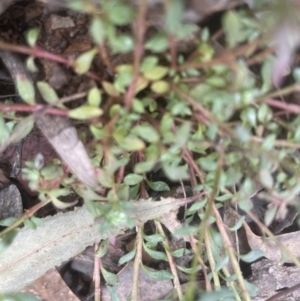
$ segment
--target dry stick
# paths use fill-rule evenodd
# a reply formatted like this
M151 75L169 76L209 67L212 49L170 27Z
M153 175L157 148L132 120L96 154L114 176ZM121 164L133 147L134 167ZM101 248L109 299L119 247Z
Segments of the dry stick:
M24 213L23 213L21 217L17 219L14 223L0 232L0 238L2 237L9 232L15 229L19 226L27 219L34 215L37 211L52 201L50 200L46 202L40 202L28 210Z
M147 5L146 0L140 0L139 3L139 10L138 14L137 21L135 24L136 42L134 53L133 75L133 79L126 93L124 101L125 102L125 106L128 110L130 109L132 104L132 100L134 96L136 88L136 86L139 76L140 63L144 52L144 37L146 29L146 23L145 18L146 20Z
M136 247L136 253L134 261L133 281L132 292L130 301L139 301L139 275L139 269L142 262L142 255L143 235L143 226L138 226L137 228Z
M95 285L95 296L94 300L97 301L101 301L101 283L100 274L101 258L96 255L96 253L99 248L100 243L96 243L94 247L95 248L94 265L94 272L93 276Z
M67 117L68 115L68 111L66 110L59 109L55 108L47 107L47 105L40 104L34 105L20 104L16 104L0 103L0 111L3 112L9 112L13 111L18 112L29 112L33 113L34 112L38 112L42 110L44 114L51 114L53 115Z
M183 299L183 295L177 271L176 264L172 255L169 250L170 250L170 246L169 245L165 234L160 222L156 221L154 221L156 228L158 231L163 237L163 241L162 241L164 248L166 251L167 256L171 271L172 275L173 275L174 287L177 293L179 300L182 301Z
M216 207L214 203L212 205L212 210L216 219L216 222L219 230L222 236L224 242L224 246L226 249L229 255L233 269L234 271L240 286L242 295L242 300L247 301L251 301L251 299L245 285L245 282L239 266L239 264L235 255L235 250L231 243L224 225L219 212Z

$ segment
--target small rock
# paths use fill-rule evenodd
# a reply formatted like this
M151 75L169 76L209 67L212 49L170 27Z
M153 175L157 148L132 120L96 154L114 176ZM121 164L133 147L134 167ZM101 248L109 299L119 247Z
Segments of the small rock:
M75 27L75 25L73 21L70 17L63 17L58 15L52 14L51 17L51 29L53 30L63 28L68 28Z

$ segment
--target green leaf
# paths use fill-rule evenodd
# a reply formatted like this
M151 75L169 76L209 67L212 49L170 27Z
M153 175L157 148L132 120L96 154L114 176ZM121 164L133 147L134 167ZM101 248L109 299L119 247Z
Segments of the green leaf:
M102 257L106 254L109 246L109 240L107 239L103 240L102 240L100 244L98 249L95 254L96 256L101 258Z
M205 199L201 201L198 201L194 203L188 208L186 213L188 214L186 215L190 215L193 214L197 212L205 206L207 202L207 199Z
M147 142L152 143L158 142L160 137L158 133L150 124L146 123L135 126L132 131L134 133L135 133Z
M136 137L132 136L128 136L118 141L120 146L124 149L128 151L136 151L141 150L145 148L145 143L140 139Z
M192 275L196 273L201 270L202 270L202 267L199 265L195 267L188 268L182 267L177 265L177 268L181 271L187 274Z
M132 251L131 251L123 256L119 259L118 265L122 265L127 262L128 262L134 258L136 253L136 246L135 246Z
M134 112L141 114L145 112L145 109L142 102L139 99L135 98L134 98L132 102L132 105Z
M253 262L258 259L264 256L264 252L258 249L253 249L255 250L252 250L248 253L244 255L239 254L240 259L244 261L249 263Z
M276 205L271 205L267 210L265 213L264 218L265 225L268 227L273 221L276 215L278 208Z
M92 49L90 50L89 50L80 55L75 61L75 71L79 74L83 74L89 71L90 67L95 55L96 55L97 51L96 49Z
M92 19L89 29L90 31L90 33L93 39L96 44L101 44L104 42L106 35L105 25L101 18L94 16Z
M40 218L33 216L32 215L31 220L37 227L43 227L44 225L44 221Z
M226 256L226 257L222 259L219 263L217 263L215 268L215 272L218 272L225 266L229 263L229 256Z
M102 81L102 85L106 93L110 96L115 97L119 97L120 95L118 91L116 89L111 83L106 81ZM113 107L112 105L111 109L111 111Z
M131 186L129 190L129 199L132 200L137 199L139 198L140 184L136 184L138 185Z
M172 256L177 257L175 258L179 258L186 255L191 253L188 249L184 248L180 248L180 249L175 250L171 252Z
M266 123L270 121L272 117L272 112L268 105L261 103L258 110L258 120L262 123Z
M158 63L158 57L154 56L148 56L144 58L141 64L140 70L142 73L146 73L154 69Z
M168 259L165 253L158 251L153 250L147 247L148 246L144 243L143 242L143 247L147 254L154 259L159 260L169 261L168 260Z
M109 272L102 266L101 267L101 272L105 280L108 285L119 285L119 281L117 275L114 274Z
M275 147L274 146L276 139L276 134L272 134L268 135L268 136L264 138L264 140L262 144L262 148L265 150L271 150Z
M45 180L52 180L59 177L62 177L64 173L62 167L57 165L53 164L50 163L41 170L41 174Z
M100 109L100 108L88 105L83 105L79 107L68 111L68 115L71 119L72 118L80 120L84 120L101 116L103 113L102 109Z
M221 195L216 198L217 201L220 201L224 202L222 201L227 201L231 199L232 199L233 195L230 193L225 194Z
M36 103L35 100L35 92L34 87L31 81L26 78L26 77L19 74L17 74L16 79L16 84L18 92L20 96L24 101L25 102L30 105L34 105Z
M12 225L17 219L18 218L13 217L9 217L7 218L6 218L2 220L0 220L0 226L4 226L7 227Z
M253 284L248 282L249 281L244 280L245 285L248 292L251 297L256 297L259 291L259 288Z
M238 204L239 208L244 211L246 212L250 211L253 207L253 203L252 202L249 198L245 198L245 199L240 200Z
M119 188L117 192L118 200L122 202L126 202L129 201L129 186L123 183L122 183Z
M229 227L227 228L231 231L236 231L241 228L242 225L245 219L245 216L241 216L233 227Z
M54 206L60 209L65 209L75 205L78 202L76 201L69 203L65 203L59 200L55 195L51 194L51 192L48 193Z
M274 57L268 57L264 62L261 68L261 76L263 83L263 85L261 89L263 94L264 93L265 93L271 89L272 85L272 75L274 63Z
M299 83L300 81L300 67L297 67L293 69L293 77L295 81Z
M10 141L10 143L16 143L23 139L25 137L32 131L34 124L34 120L33 116L30 116L23 118L15 127L12 132L9 139Z
M255 127L257 122L257 116L256 109L252 107L248 107L242 111L241 114L241 118L246 125L251 125L249 126Z
M107 285L106 286L106 287L110 295L111 301L120 301L119 296L118 298L118 294L115 288L116 287L114 287Z
M171 180L176 181L186 179L190 178L189 177L189 175L187 171L187 167L185 166L180 166L164 162L163 165L163 169L167 177Z
M151 278L157 281L164 280L169 280L173 279L173 277L171 273L165 270L155 271L153 271L147 268L142 264L141 266L145 273Z
M129 52L133 50L135 45L134 40L132 36L123 34L117 37L113 40L111 42L111 46L114 53L124 53Z
M163 241L163 237L162 235L157 233L158 234L146 235L144 233L143 237L147 242L152 243L157 243Z
M157 162L153 160L151 161L139 162L135 164L134 168L134 172L137 173L144 173L148 172L152 170L156 163Z
M181 148L181 147L185 146L190 136L191 127L191 123L189 122L183 122L177 129L176 134L175 138L176 136L175 144L177 148Z
M23 223L24 223L25 226L29 229L33 229L33 230L37 228L36 224L30 220L29 219L25 219Z
M170 85L167 81L161 80L157 81L156 81L151 84L151 90L155 93L159 94L163 94L169 91L170 89Z
M202 294L198 301L215 301L226 300L231 301L236 300L236 299L233 292L227 288L221 288L217 290L219 291L210 292Z
M17 231L15 230L13 230L9 232L3 236L0 240L0 253L1 253L10 245L17 234Z
M167 49L169 44L168 39L166 35L162 33L158 33L154 35L146 42L145 47L147 49L157 53L162 52L163 52Z
M88 95L88 102L90 106L99 107L101 103L101 94L100 90L96 87L93 87L93 88L89 90Z
M111 2L114 4L110 8L106 10L106 11L111 22L116 25L121 26L129 24L133 21L134 17L134 12L133 10L128 3L117 1L119 2Z
M273 187L274 183L273 177L268 169L264 168L259 171L259 178L262 185L269 189L271 189Z
M26 35L26 39L28 44L32 47L36 45L36 42L40 31L39 28L33 28L29 30Z
M88 186L87 185L79 184L80 185L76 185L72 186L72 187L78 195L84 199L84 201L105 201L106 199L106 197L101 196L98 194Z
M159 66L155 66L154 68L149 71L145 72L144 75L147 79L154 81L159 80L166 76L166 75L169 71L169 69L165 67Z
M240 36L241 25L239 17L237 13L233 11L228 11L224 14L223 21L223 26L227 41L228 44L230 48L234 48L237 44L239 42Z
M147 183L150 188L155 191L170 191L170 189L168 185L164 182L160 181L153 182L146 180Z
M128 185L134 185L138 184L143 180L143 176L136 174L131 173L131 174L126 175L124 179L124 183Z
M8 139L10 135L9 129L8 128L5 123L2 113L0 113L0 145L3 145Z
M38 83L37 81L37 86L40 93L42 97L47 103L51 104L55 104L59 99L59 98L56 93L54 89L46 82L39 81Z
M26 66L29 71L33 73L38 72L39 70L35 63L34 59L36 59L32 56L31 56L27 58L26 61Z
M166 28L169 33L171 33L175 34L179 31L182 26L181 22L182 18L183 10L184 12L183 2L180 0L173 0L168 2L168 4L166 8Z
M176 229L173 234L176 236L184 236L193 235L197 233L198 229L196 226L183 226L181 227Z

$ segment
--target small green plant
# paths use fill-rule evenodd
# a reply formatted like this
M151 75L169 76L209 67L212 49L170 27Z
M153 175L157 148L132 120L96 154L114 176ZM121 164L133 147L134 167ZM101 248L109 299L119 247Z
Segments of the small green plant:
M165 14L160 17L164 24L154 27L147 35L146 4L142 0L137 10L125 1L103 1L100 8L92 1L68 1L69 8L90 14L90 33L95 46L68 63L80 75L88 73L95 57L99 56L113 73L111 80L100 80L95 87L87 91L85 103L71 110L61 103L55 92L47 82L39 82L38 87L43 98L52 107L64 111L69 118L86 121L94 141L89 150L89 156L95 169L99 185L98 189L84 186L73 176L64 171L61 162L56 161L44 166L37 155L35 162L28 162L22 173L29 181L30 187L38 191L41 200L62 208L66 206L58 198L74 191L83 198L88 209L96 219L101 217L100 231L112 231L117 224L133 225L126 212L132 207L130 200L147 199L149 191L168 191L170 184L185 182L192 186L194 194L200 196L186 212L185 226L176 233L190 237L194 255L193 265L189 268L178 267L195 279L197 273L201 267L207 281L213 280L216 292L202 295L199 300L219 300L226 296L227 300L250 300L251 287L243 278L238 265L238 258L248 261L254 261L263 254L254 252L241 256L230 248L227 235L217 210L230 200L246 212L251 210L250 197L255 194L257 184L264 188L270 204L264 220L268 226L275 218L285 216L287 205L295 205L299 192L299 157L295 154L299 146L300 120L297 116L300 110L299 105L282 102L276 98L292 95L298 88L298 69L293 70L294 81L280 89L274 87L274 63L277 68L281 53L276 59L268 47L271 41L277 38L277 32L272 32L273 18L282 23L288 16L279 12L278 7L282 5L277 1L271 4L265 1L251 9L246 8L224 12L221 32L226 41L219 40L211 34L208 28L199 29L197 25L183 22L183 10L181 1L166 1ZM159 222L156 222L157 232L150 236L144 234L142 225L139 226L135 248L119 260L121 264L135 258L135 272L141 262L140 254L142 246L151 257L170 262L172 272L162 271L158 274L152 274L142 265L147 274L156 279L174 279L174 285L180 300L195 300L196 288L191 286L183 298L174 263L169 259L175 256L168 248L167 238ZM28 105L35 106L34 89L26 82L19 81L18 86L21 96ZM133 52L133 62L113 66L109 60L110 55L121 54ZM0 141L3 146L15 131L0 118ZM180 46L190 34L194 38L190 49L181 52ZM28 45L34 49L38 32L33 31L28 34ZM151 172L160 169L167 180L151 180ZM234 231L241 227L243 219L239 219L230 230ZM137 300L137 281L132 290L132 300ZM159 243L165 247L165 253L152 249ZM226 266L230 260L234 275L230 274ZM102 267L101 271L105 278L111 275ZM211 266L207 276L204 260ZM259 18L254 15L259 12L264 13L265 18ZM295 16L294 25L299 29L299 21ZM195 225L194 221L200 219L201 223ZM224 244L227 248L221 257ZM202 260L197 254L205 254ZM288 11L291 4L285 4ZM226 283L230 289L224 289ZM218 231L213 228L216 223Z

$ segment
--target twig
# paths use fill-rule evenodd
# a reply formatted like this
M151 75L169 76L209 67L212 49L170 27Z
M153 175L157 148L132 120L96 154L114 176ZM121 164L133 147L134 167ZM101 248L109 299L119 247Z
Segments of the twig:
M19 218L11 225L0 232L0 238L2 237L9 232L13 230L23 223L24 221L32 216L40 209L52 201L50 200L49 200L45 202L40 202L28 210Z
M124 100L126 109L130 109L131 108L132 100L134 96L136 88L136 86L139 76L140 63L144 52L144 38L146 27L146 20L145 22L147 6L146 0L142 0L140 1L139 2L139 10L137 20L135 26L136 39L136 43L134 51L133 77L133 79L127 91Z
M136 253L134 261L133 281L131 300L132 301L139 301L139 282L138 280L139 276L139 272L140 266L142 262L142 255L143 235L143 226L138 226L140 227L137 227L136 248Z
M0 49L3 50L15 52L24 54L39 58L49 59L49 60L66 65L66 66L74 68L74 62L66 59L61 56L48 52L45 50L35 46L36 47L29 47L11 44L0 41ZM102 81L102 78L90 71L89 71L85 73L85 75L91 78L100 82Z
M172 275L173 275L174 287L177 293L178 297L179 300L182 301L183 299L183 295L176 267L176 264L172 255L169 250L170 250L170 247L163 229L159 221L154 221L156 228L161 235L163 236L163 240L162 243L166 252Z
M5 112L9 112L13 111L18 112L29 112L33 113L34 112L43 111L43 114L50 114L58 116L62 116L66 117L68 116L68 112L69 111L56 108L48 107L45 105L40 104L34 105L21 104L16 104L0 103L0 111Z

